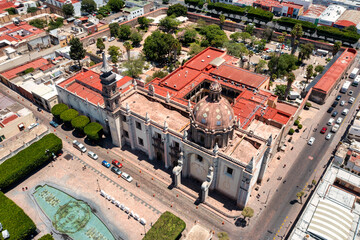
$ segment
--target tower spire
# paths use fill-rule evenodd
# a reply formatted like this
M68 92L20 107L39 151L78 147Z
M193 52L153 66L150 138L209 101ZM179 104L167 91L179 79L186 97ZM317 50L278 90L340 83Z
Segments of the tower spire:
M102 73L107 73L112 71L112 67L110 66L109 65L107 62L105 54L105 52L103 52L102 55L103 62L101 70Z

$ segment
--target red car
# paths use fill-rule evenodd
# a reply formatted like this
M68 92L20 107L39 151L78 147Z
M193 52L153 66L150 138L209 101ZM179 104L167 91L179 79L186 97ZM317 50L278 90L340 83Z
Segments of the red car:
M112 163L113 165L119 168L121 168L123 166L119 161L115 160L113 160Z
M327 127L323 127L321 131L319 132L323 134L327 131Z

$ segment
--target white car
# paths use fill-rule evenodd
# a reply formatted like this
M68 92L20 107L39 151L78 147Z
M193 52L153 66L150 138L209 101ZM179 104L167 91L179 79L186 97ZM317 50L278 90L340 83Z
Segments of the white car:
M332 136L332 134L330 133L328 133L325 138L326 140L330 140Z
M338 131L336 130L338 130L340 126L337 124L336 124L332 127L331 132L335 132L334 133Z
M89 157L95 160L99 159L98 158L98 155L91 151L89 151L88 154Z
M345 116L348 114L349 110L350 109L345 108L342 112L341 114Z
M340 116L336 121L337 124L341 124L341 123L343 120L342 116L341 118Z
M345 105L345 101L343 100L340 102L340 106L344 106Z
M123 172L121 176L122 178L129 182L132 182L133 180L133 178L128 174L124 172Z
M350 97L349 101L347 101L351 104L354 103L355 99L354 97Z
M115 40L115 37L112 37L107 41L111 42Z
M33 123L29 125L28 128L30 130L34 128L40 124L37 123Z
M311 137L308 142L308 145L312 146L315 140L315 138L313 137Z

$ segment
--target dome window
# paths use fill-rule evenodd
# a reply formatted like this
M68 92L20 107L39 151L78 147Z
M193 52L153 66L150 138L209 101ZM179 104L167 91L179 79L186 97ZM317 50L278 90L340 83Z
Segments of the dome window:
M200 121L204 124L206 124L206 120L204 118Z
M218 126L222 125L221 124L221 121L217 121L216 124Z
M229 118L229 120L232 120L232 115L230 115Z

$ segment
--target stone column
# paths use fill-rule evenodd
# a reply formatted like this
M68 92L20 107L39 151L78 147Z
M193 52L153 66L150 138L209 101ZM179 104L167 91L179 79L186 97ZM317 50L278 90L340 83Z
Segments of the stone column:
M210 166L207 177L206 181L203 182L201 186L200 200L203 204L205 202L208 196L209 188L213 180L213 175L214 175L213 171L213 167L211 166Z
M134 140L136 133L135 135L135 130L133 124L133 122L131 118L131 113L130 108L127 102L126 107L126 118L128 126L128 132L130 141L131 149L133 150L135 149L135 145Z
M178 161L178 165L173 168L173 173L174 183L173 181L174 187L178 187L181 183L181 174L183 166L183 161L184 157L183 156L183 152L181 152L180 155L180 157Z
M150 123L150 119L148 115L148 113L146 113L145 122L145 127L147 142L148 142L147 147L148 156L149 160L153 160L154 156L152 142L152 133L151 128L152 128Z
M169 161L170 161L169 152L169 144L170 146L169 140L168 125L166 121L164 123L163 133L164 135L164 142L163 140L164 146L164 157L165 167L167 170L170 166L171 165Z

